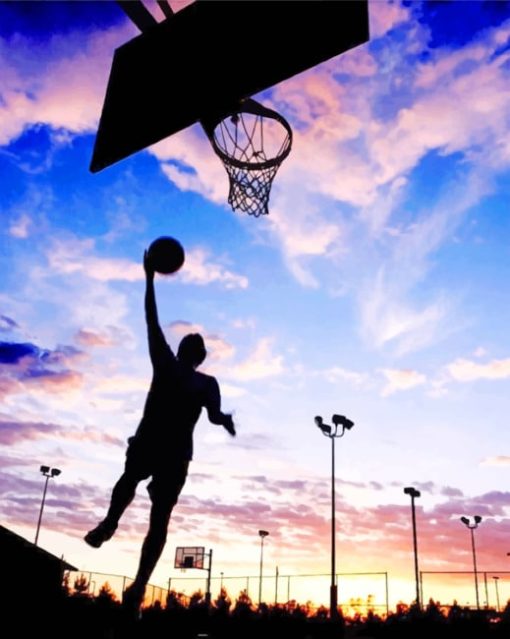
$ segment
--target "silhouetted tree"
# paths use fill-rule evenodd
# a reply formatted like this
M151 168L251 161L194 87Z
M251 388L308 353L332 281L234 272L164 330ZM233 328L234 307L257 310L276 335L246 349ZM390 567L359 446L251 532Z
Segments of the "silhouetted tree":
M329 615L329 611L328 608L323 605L321 605L316 609L315 613L315 617L319 619L327 619Z
M116 601L116 597L114 592L107 581L101 587L97 596L98 599L113 601Z
M87 579L84 574L80 574L74 581L74 594L81 596L88 596L88 594L90 583Z
M218 612L228 613L231 607L232 602L225 588L226 587L221 587L220 592L217 597L214 601L213 604L215 608Z
M62 593L66 596L70 594L70 575L69 571L66 571L63 577L61 588L62 588Z
M199 589L199 590L194 592L191 596L190 598L189 605L190 608L195 607L204 603L205 599L204 598L204 593Z
M237 598L234 606L233 613L237 616L244 616L250 614L254 609L252 601L245 589L240 592Z

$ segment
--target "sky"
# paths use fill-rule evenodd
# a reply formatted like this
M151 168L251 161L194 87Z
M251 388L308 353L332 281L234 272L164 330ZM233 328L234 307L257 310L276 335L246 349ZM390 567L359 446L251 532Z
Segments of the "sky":
M510 402L510 4L506 2L369 2L370 41L256 95L257 100L283 114L294 129L293 149L275 178L267 216L253 218L229 208L227 174L197 124L94 175L88 171L114 49L139 33L114 2L1 2L0 9L0 472L2 524L30 540L34 539L44 483L39 465L61 468L62 474L49 482L39 545L83 570L134 576L150 505L143 483L115 538L97 551L86 546L82 536L104 516L113 484L122 471L126 441L138 425L151 376L143 309L143 250L159 235L178 237L186 252L186 264L176 275L155 279L159 313L167 339L174 348L187 331L202 332L210 355L201 369L219 379L225 411L233 411L239 435L234 439L202 416L195 430L195 450L188 480L172 517L167 546L151 582L206 576L173 569L176 546L203 546L214 551L213 579L252 575L250 594L256 598L260 555L259 528L270 532L264 543L264 598L274 599L274 575L325 574L323 579L294 578L291 596L327 603L330 564L331 444L314 425L314 416L347 415L356 425L336 443L337 570L341 573L388 573L390 602L414 599L414 573L410 500L402 488L412 485L422 493L415 506L421 571L472 571L471 538L460 517L483 516L475 534L478 569L487 572L488 586L479 599L495 604L494 576L499 576L500 599L510 599L510 437L507 424ZM474 604L472 574L453 581L448 575L424 575L424 596ZM381 575L340 578L340 602L352 595L383 597ZM245 585L242 579L231 582L234 593ZM146 3L159 21L158 6ZM196 582L179 585L191 593Z

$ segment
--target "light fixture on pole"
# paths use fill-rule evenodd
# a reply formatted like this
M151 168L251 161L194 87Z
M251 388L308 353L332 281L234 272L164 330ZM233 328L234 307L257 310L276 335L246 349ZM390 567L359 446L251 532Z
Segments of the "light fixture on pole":
M338 595L336 579L336 552L335 535L336 531L335 512L335 439L343 436L346 430L350 430L354 426L354 422L343 416L335 414L332 417L333 426L328 425L323 423L323 419L320 415L314 418L315 423L321 431L323 435L331 439L332 447L331 482L331 573L330 596L330 619L338 619Z
M495 586L496 598L497 608L497 612L500 612L500 607L499 588L498 582L499 580L499 576L493 576L493 578Z
M476 551L475 544L474 531L482 521L482 517L478 515L474 515L472 519L464 516L460 518L461 522L470 530L471 536L472 549L474 572L475 585L476 597L476 606L478 610L480 608L479 601L478 576L477 574Z
M265 530L259 530L258 533L261 539L260 556L260 561L259 584L259 608L262 600L262 590L263 568L263 553L264 541L265 537L269 535L269 532Z
M415 498L419 498L422 493L413 487L405 487L403 492L411 497L412 524L413 534L414 560L415 572L416 603L419 610L421 607L420 586L419 573L418 558L417 535L416 525L415 504Z
M40 529L44 507L45 502L48 483L49 479L57 476L61 474L61 470L54 468L50 468L49 466L41 465L40 467L40 471L46 479L45 478L45 482L41 504L38 521L34 544L37 545L39 536Z

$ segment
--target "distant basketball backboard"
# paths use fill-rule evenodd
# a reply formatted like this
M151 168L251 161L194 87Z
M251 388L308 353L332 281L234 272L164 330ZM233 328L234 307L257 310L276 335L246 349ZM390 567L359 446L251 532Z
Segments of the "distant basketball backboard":
M255 0L213 2L209 0L198 0L160 23L149 21L141 34L118 48L115 52L90 168L96 172L197 122L225 117L236 110L240 101L348 50L368 40L368 0L303 0L291 2L281 0L263 1Z
M175 563L173 567L181 569L204 569L205 547L176 547Z

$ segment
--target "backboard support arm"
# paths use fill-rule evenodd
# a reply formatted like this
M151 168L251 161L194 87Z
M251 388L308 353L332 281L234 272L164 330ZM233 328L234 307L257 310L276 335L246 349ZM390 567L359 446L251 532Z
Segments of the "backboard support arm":
M165 16L165 18L170 19L174 14L174 12L169 3L168 0L157 0L157 3L161 10Z
M132 22L143 32L148 30L159 23L140 0L116 0L116 2Z

